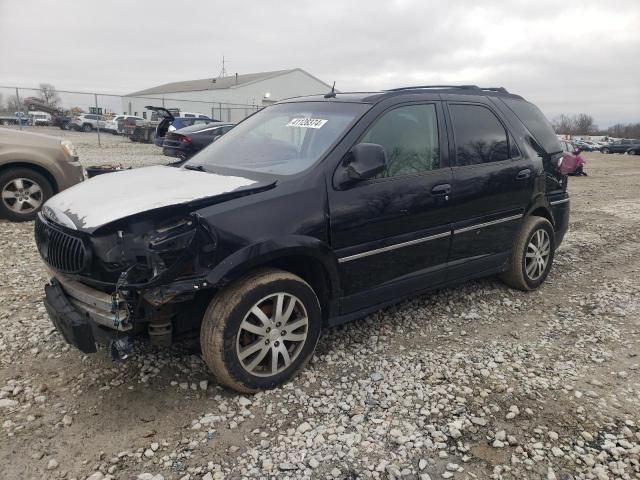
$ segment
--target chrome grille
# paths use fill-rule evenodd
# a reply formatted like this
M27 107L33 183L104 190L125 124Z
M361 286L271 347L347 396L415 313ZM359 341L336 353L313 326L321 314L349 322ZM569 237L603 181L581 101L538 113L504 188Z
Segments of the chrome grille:
M83 242L81 238L71 235L48 224L38 215L35 224L35 238L39 253L45 262L56 270L66 273L79 273L84 269L87 257L87 253Z

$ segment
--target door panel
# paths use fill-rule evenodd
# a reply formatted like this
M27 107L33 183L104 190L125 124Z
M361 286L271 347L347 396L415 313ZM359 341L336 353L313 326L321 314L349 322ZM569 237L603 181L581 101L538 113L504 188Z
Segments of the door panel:
M341 314L387 301L397 296L397 285L404 285L404 293L409 293L428 282L443 282L450 243L450 225L448 213L448 189L435 188L452 182L452 172L445 164L448 149L443 152L439 145L448 145L443 129L438 129L438 124L442 124L441 106L437 103L394 107L381 115L357 143L376 143L385 147L388 159L388 169L377 178L357 184L344 190L334 188L329 190L329 202L332 245L338 255L342 289Z
M453 226L452 246L450 256L450 278L467 275L476 263L478 269L489 269L497 267L505 261L522 221L522 217L533 193L535 173L532 161L522 156L515 145L511 135L492 109L486 105L455 103L447 106L452 128L455 164L453 168L453 192L451 198L451 215Z

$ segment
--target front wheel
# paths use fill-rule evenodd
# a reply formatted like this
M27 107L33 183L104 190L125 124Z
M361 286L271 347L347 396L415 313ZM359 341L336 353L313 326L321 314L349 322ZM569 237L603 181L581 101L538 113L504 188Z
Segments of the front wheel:
M627 153L630 155L635 155L636 153L636 151L634 150L629 150Z
M11 168L4 171L0 176L0 190L1 194L0 211L0 216L12 221L29 221L34 219L42 206L53 194L53 190L51 184L44 176L37 172L27 168Z
M200 337L202 352L205 362L221 384L242 393L251 393L276 387L291 379L305 366L312 356L321 333L321 309L315 292L303 279L286 271L271 269L261 269L242 278L216 294L204 315Z
M82 131L86 132L90 132L94 129L93 128L91 124L84 124L82 127Z
M600 151L604 154L609 154L610 152L611 151L607 148L604 148Z
M514 288L525 291L536 289L544 282L551 268L555 252L555 235L552 224L545 218L533 216L525 219L513 246L510 262L509 269L501 275L501 279L508 285Z

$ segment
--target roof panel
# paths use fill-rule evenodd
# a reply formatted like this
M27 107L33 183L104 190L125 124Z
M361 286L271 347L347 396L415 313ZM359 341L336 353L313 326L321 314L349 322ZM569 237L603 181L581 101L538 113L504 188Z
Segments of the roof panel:
M134 92L124 96L137 96L196 91L225 89L266 79L292 72L299 69L284 70L244 74L233 75L224 77L200 79L169 83L143 90Z

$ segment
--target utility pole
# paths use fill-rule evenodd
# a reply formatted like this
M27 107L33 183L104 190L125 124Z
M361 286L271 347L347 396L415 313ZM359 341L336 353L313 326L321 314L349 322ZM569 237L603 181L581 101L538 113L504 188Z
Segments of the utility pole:
M20 99L19 94L19 90L16 86L16 98L18 107L20 107ZM18 119L19 129L22 130L22 117L21 115Z
M99 117L102 116L98 114L98 107L97 94L94 93L94 98L96 110L96 116L97 120L96 123L98 138L98 145L101 146L100 133L100 122Z

